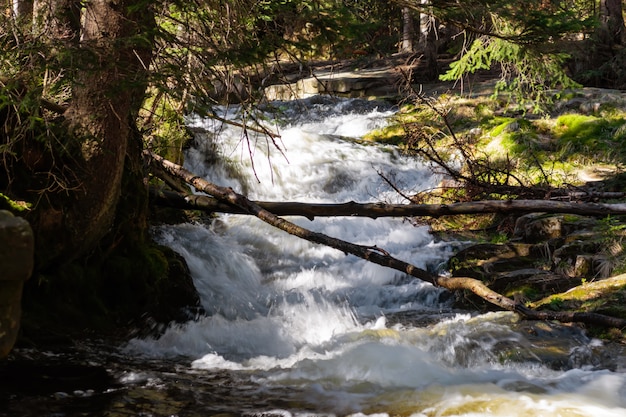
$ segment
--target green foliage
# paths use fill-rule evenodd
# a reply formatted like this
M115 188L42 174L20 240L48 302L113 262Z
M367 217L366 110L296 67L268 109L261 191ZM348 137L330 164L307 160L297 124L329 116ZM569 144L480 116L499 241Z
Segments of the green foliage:
M29 210L32 205L25 202L18 202L11 199L7 196L0 192L0 209L6 210L10 211L15 214L23 213Z
M600 233L604 238L610 240L614 240L618 235L621 239L622 234L623 236L623 231L626 230L626 224L623 223L623 221L609 215L602 219L601 219L599 223Z
M224 6L223 2L215 0L198 0L190 2L176 2L169 4L166 12L157 14L158 26L154 36L158 52L153 64L155 72L152 81L152 87L159 91L164 91L175 100L185 102L184 112L200 111L211 114L216 101L254 102L259 99L258 83L273 82L283 74L276 64L285 65L290 62L300 65L307 59L335 58L361 48L370 50L374 47L373 40L368 40L368 34L375 32L374 26L386 24L380 15L364 18L344 2L303 0L244 0Z
M534 110L545 109L545 104L550 102L552 97L551 89L556 87L563 88L575 87L578 85L568 77L563 67L568 55L554 52L547 53L542 50L508 40L486 36L482 36L474 41L468 51L462 55L460 59L452 63L448 72L440 76L441 80L448 81L457 80L469 73L473 73L481 69L490 70L497 62L501 67L503 76L497 84L494 93L494 97L503 92L511 93L521 106L527 103L533 103Z
M533 104L537 110L551 99L550 89L557 86L564 87L577 85L565 72L564 65L569 57L562 46L569 34L578 34L592 29L595 23L592 10L586 9L584 4L570 4L566 9L551 2L535 1L516 3L495 0L487 2L465 1L462 8L457 8L446 2L439 8L435 5L434 12L442 21L451 20L459 23L467 35L466 44L467 48L463 50L459 59L451 64L449 70L439 78L443 80L457 80L468 74L481 70L491 70L496 64L500 66L502 77L494 93L511 92L520 104Z
M175 100L166 93L160 93L155 95L149 95L144 102L143 108L144 110L140 113L139 128L150 132L149 136L145 138L146 146L154 152L175 163L182 164L183 160L183 150L192 138L187 128L182 110L184 106L181 102Z
M490 243L497 244L501 244L506 243L509 239L508 235L505 233L499 232L494 233L490 238Z

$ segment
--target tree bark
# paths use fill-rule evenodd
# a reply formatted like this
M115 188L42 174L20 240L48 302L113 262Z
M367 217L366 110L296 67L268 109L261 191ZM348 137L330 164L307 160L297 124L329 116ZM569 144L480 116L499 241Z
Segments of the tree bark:
M73 56L75 72L68 71L68 79L72 87L69 105L63 114L69 135L63 140L80 142L80 152L68 167L77 182L77 186L54 195L50 207L38 211L34 226L38 233L38 267L44 267L53 260L68 261L91 251L111 229L122 190L122 181L129 142L132 138L134 121L145 92L148 66L151 58L152 41L148 35L156 25L149 7L139 8L134 0L96 0L83 3L78 0L42 1L38 4L47 10L53 25L45 30L52 36L51 45L59 51ZM81 26L81 4L84 4ZM134 158L141 160L140 152Z
M438 54L438 24L437 20L434 16L424 13L422 13L420 17L420 29L421 45L424 52L422 57L425 61L426 73L426 78L429 80L437 80L439 75ZM429 5L429 0L421 0L421 4Z
M259 201L253 202L264 209L281 216L303 216L311 220L317 217L342 216L357 216L374 218L385 217L408 217L423 216L436 217L452 215L493 213L516 214L537 212L552 213L565 213L595 216L618 215L626 214L626 204L583 203L543 200L496 200L488 201L469 202L448 204L400 204L366 203L349 202L337 204L319 204L295 202L273 202ZM217 199L202 195L187 195L169 191L152 189L151 194L152 199L158 204L175 208L239 214L250 214L238 206L225 203Z
M32 21L33 11L33 0L12 0L11 2L13 15L16 21L21 22L27 22Z
M553 319L565 322L590 322L594 324L616 327L626 327L626 320L595 314L590 315L585 313L560 313L556 316L532 310L490 289L479 280L467 277L446 277L434 275L425 270L391 256L383 249L377 247L358 245L303 228L279 217L242 195L234 192L231 188L220 187L145 149L144 155L163 169L175 176L180 178L197 189L213 196L221 202L237 207L247 213L255 216L267 223L288 233L315 243L322 244L380 265L392 268L437 286L452 290L468 290L494 305L506 310L514 312L531 319L543 319L544 315Z
M412 11L409 7L402 7L402 36L401 43L400 52L406 53L410 53L414 52L415 26Z
M33 28L36 34L46 38L53 44L70 44L77 45L81 34L81 12L82 6L80 0L34 0L29 2L30 12L33 17Z
M623 9L622 0L601 0L600 5L600 15L601 29L605 34L606 39L602 39L609 45L623 45L626 41L626 29L623 16Z

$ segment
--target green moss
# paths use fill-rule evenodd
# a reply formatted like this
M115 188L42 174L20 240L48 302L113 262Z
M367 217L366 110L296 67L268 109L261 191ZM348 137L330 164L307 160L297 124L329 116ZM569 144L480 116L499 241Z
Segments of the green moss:
M135 244L129 245L121 244L109 254L102 253L57 267L52 272L38 272L25 286L24 305L27 331L32 339L32 333L42 326L56 332L82 332L87 329L105 332L117 332L119 328L148 317L160 322L168 322L182 317L182 308L197 306L198 300L188 270L182 259L170 249L151 243L140 245Z
M405 131L403 126L398 124L393 124L388 126L381 129L377 129L366 134L363 138L364 140L369 141L386 144L395 145L400 145L404 143L405 139Z
M558 117L557 119L554 133L557 134L561 141L574 141L580 143L586 143L596 138L602 134L603 121L597 117L577 114L568 114Z
M578 152L584 152L610 156L617 150L620 154L623 153L623 140L626 136L626 120L623 116L614 118L610 118L591 116L576 114L567 114L557 118L555 127L553 132L558 141L563 153L566 155Z
M7 210L17 215L29 211L32 206L32 204L26 202L20 201L15 201L11 199L4 194L0 193L0 209Z
M493 117L488 120L485 127L489 132L490 137L496 137L503 133L511 123L515 122L515 118L505 117Z
M493 117L493 113L495 109L495 101L491 100L487 101L483 101L479 102L474 106L475 112L476 117L480 119L485 119Z
M552 310L556 311L560 310L563 306L563 301L560 297L556 296L555 296L550 299L550 301L547 305L548 308Z
M626 318L626 275L620 275L603 280L592 282L586 282L564 293L552 295L534 303L532 307L539 308L546 307L557 310L570 310L584 312L592 312L601 313L617 317Z
M534 301L541 296L541 292L536 288L532 286L526 285L516 287L507 289L507 291L503 294L509 298L513 298L517 295L521 295L523 299L530 301Z

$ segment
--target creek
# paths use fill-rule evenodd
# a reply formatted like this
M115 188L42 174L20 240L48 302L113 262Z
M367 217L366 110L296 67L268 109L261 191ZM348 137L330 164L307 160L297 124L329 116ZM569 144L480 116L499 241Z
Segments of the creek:
M205 311L188 322L167 327L159 337L136 338L117 348L93 342L72 353L55 353L57 359L103 367L112 380L106 387L61 387L48 394L15 394L21 405L12 404L13 415L200 416L346 416L604 416L626 416L626 356L623 349L588 337L578 327L519 321L513 314L504 312L481 314L453 309L451 294L408 276L340 252L295 238L250 216L224 215L194 223L155 227L154 238L185 256ZM197 132L194 146L186 151L186 168L214 182L247 194L251 199L324 203L355 201L399 203L403 201L379 175L380 171L408 195L434 187L441 180L422 162L404 156L392 147L364 143L358 139L368 132L384 125L394 109L385 103L318 97L265 109L263 124L280 131L281 154L265 136L211 120L189 119L190 126ZM464 243L438 242L427 227L406 219L322 218L312 220L291 216L293 223L358 244L377 246L421 268L442 272L450 255ZM241 120L240 108L222 109L224 118Z

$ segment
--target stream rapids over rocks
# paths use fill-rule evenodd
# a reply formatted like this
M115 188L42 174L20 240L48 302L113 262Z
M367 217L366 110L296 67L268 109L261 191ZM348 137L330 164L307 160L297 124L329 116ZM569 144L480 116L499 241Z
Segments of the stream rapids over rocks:
M106 370L107 384L60 384L44 392L15 392L4 415L219 416L495 416L626 416L626 358L622 347L606 345L573 326L519 321L511 312L480 314L453 309L449 293L398 272L288 235L248 215L224 215L202 222L154 227L154 238L185 256L205 312L183 324L171 324L159 337L137 338L118 348L93 342L71 353L50 353L50 361L74 363ZM380 171L407 194L429 189L441 181L423 162L404 156L392 147L364 143L358 139L371 130L383 126L395 108L381 102L317 97L263 108L263 124L281 134L277 141L282 153L264 136L216 121L193 118L188 122L196 134L195 143L185 154L187 169L219 185L229 186L255 200L327 203L354 201L402 203L402 199L381 179ZM307 228L362 245L374 245L418 267L444 273L447 259L465 243L436 242L426 226L417 226L407 219L342 217L309 219L293 216L290 220ZM239 107L222 108L224 118L242 120Z

